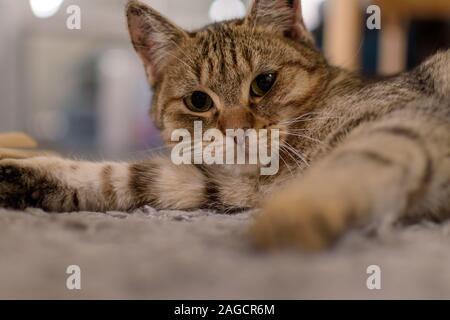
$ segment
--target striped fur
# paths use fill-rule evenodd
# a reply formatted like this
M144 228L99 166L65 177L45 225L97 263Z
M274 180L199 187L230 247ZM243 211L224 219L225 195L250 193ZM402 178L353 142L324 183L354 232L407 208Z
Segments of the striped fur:
M54 158L37 158L0 161L0 205L21 209L28 206L41 207L49 211L112 210L130 210L146 204L162 209L189 209L206 208L228 213L248 208L259 208L260 212L251 230L252 239L261 247L293 246L305 249L319 249L332 243L348 228L389 214L400 221L416 221L423 218L442 220L450 215L450 51L437 53L414 70L386 80L371 82L328 64L315 47L302 22L300 0L256 0L245 19L214 24L193 32L187 32L174 25L152 9L136 1L131 1L127 8L130 33L135 48L142 60L155 93L150 114L168 145L173 129L182 128L193 130L193 120L203 121L203 129L252 127L256 129L280 128L282 146L280 170L276 176L263 176L237 166L174 165L168 157L156 156L138 163L93 163ZM209 94L214 102L214 109L204 113L195 113L184 107L183 98L194 90L201 90ZM277 80L270 92L261 98L249 96L251 83L260 73L277 71Z

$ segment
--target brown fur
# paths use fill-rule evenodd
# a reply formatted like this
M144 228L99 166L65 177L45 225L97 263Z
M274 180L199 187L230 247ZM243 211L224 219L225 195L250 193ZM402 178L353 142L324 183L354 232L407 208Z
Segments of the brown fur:
M353 74L329 65L316 48L302 21L300 0L255 0L246 19L214 24L193 32L187 32L174 25L152 9L137 1L131 1L127 7L128 23L133 44L144 64L154 95L151 114L167 144L174 129L185 128L192 131L194 120L202 121L204 130L217 127L223 131L228 128L281 129L280 171L274 176L262 176L252 168L235 166L175 165L166 157L154 157L141 163L92 163L50 158L0 161L0 204L11 207L39 206L51 211L74 210L129 210L145 204L168 209L186 209L207 208L228 212L249 208L259 208L260 212L250 232L257 245L267 248L287 245L307 249L318 249L333 243L346 229L388 215L402 221L412 221L426 217L436 220L448 218L450 210L450 51L438 53L414 70L388 80L369 83ZM212 97L215 107L204 113L193 112L184 105L184 97L199 89ZM277 79L271 90L264 97L256 98L249 94L252 82L259 74L276 71Z

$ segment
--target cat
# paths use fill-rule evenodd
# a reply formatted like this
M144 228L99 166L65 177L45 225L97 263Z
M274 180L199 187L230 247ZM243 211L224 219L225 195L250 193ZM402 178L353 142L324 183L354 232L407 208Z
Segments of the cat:
M450 216L450 51L439 52L413 70L385 80L369 82L354 74L330 65L317 48L302 19L300 0L254 0L246 18L211 24L197 31L188 32L175 25L153 9L139 1L129 1L126 10L130 36L135 49L143 62L148 79L154 93L150 115L168 146L172 146L171 133L180 127L193 131L193 121L201 121L205 129L216 128L223 131L228 128L278 129L280 133L280 168L276 175L262 176L251 168L232 166L187 164L175 165L167 155L155 155L146 160L129 163L104 162L94 163L51 157L38 157L26 159L5 159L0 161L0 206L12 208L38 207L50 212L123 210L128 211L146 205L161 209L190 210L204 208L226 213L248 209L258 209L249 233L251 241L259 248L291 247L306 250L318 250L330 246L351 228L366 225L378 217L393 216L399 221L416 221L424 218L440 220Z

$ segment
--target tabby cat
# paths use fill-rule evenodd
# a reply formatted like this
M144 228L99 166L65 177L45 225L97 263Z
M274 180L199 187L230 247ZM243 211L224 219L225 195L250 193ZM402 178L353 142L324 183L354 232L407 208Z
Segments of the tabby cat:
M386 80L368 82L344 70L330 65L317 49L302 20L300 0L255 0L246 18L213 24L193 32L184 31L141 2L130 1L127 6L128 25L133 45L143 62L154 96L151 114L168 146L172 146L171 133L178 128L193 130L193 121L202 121L204 129L215 128L222 130L229 128L278 129L280 133L280 167L277 175L263 176L257 171L236 165L175 165L168 156L152 156L148 160L131 163L102 162L98 163L74 161L55 157L40 157L25 159L4 159L0 161L0 206L12 208L38 207L51 212L78 211L132 210L146 204L159 209L192 209L205 208L227 213L250 208L258 209L250 234L254 243L263 248L287 246L310 250L316 250L330 245L349 228L367 223L379 217L391 216L400 221L413 221L423 218L439 220L450 216L450 52L439 52L414 70Z

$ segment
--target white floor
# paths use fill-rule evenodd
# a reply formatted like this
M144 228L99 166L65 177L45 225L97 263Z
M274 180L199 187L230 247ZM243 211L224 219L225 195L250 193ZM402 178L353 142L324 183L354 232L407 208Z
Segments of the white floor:
M51 215L35 209L19 212L0 210L0 298L203 298L207 299L230 298L450 298L450 222L443 225L425 224L389 232L379 236L366 236L359 232L350 233L335 249L319 254L307 255L288 251L268 254L256 252L249 246L246 232L251 216L250 212L228 216L202 212L157 212L149 207L132 214L118 213L80 213ZM66 285L68 265L78 265L81 269L81 290L68 290ZM366 283L369 276L366 272L369 265L378 265L381 269L381 290L368 290Z

